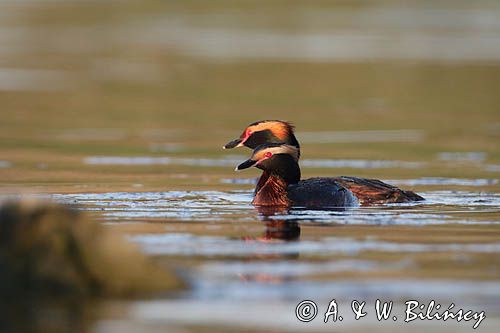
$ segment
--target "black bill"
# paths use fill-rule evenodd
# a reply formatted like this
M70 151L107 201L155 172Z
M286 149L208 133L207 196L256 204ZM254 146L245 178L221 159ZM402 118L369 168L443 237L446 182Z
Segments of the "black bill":
M234 148L243 141L241 140L243 139L238 138L238 139L231 141L224 146L223 145L223 149L230 149Z
M237 166L235 170L237 171L249 168L250 167L251 167L257 163L258 162L250 159L246 161Z

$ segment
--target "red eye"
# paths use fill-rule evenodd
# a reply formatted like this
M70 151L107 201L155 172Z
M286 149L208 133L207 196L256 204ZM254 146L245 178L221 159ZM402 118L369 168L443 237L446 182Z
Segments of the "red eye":
M249 137L252 133L253 132L249 129L247 129L246 133L246 137Z
M273 154L270 152L266 152L264 156L266 158L270 158Z

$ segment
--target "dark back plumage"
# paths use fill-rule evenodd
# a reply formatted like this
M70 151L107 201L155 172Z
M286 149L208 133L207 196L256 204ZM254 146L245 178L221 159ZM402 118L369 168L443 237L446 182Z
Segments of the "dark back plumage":
M296 202L304 202L306 196L311 197L310 202L317 201L316 196L323 194L328 197L329 190L323 192L324 186L337 186L346 190L356 198L362 204L398 203L425 200L421 196L411 191L402 190L379 180L353 177L321 178L321 181L301 181L299 188L290 185L299 183L300 175L300 169L297 162L300 157L300 145L294 134L295 127L289 122L277 120L265 120L252 123L247 127L239 139L234 140L227 144L225 148L239 147L243 145L254 149L253 155L268 148L284 146L294 147L293 159L283 156L270 160L248 165L255 165L264 171L255 191L256 197L261 189L265 187L267 181L276 177L282 178L295 191L303 190L303 193L289 193L289 198L294 197ZM274 187L280 182L273 181ZM345 200L350 200L349 194Z

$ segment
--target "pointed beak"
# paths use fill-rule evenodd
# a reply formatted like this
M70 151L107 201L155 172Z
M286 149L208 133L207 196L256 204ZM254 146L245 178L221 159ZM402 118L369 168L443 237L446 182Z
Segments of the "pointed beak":
M238 171L249 168L253 166L258 162L250 159L248 159L248 160L242 163L235 168L235 171Z
M231 149L237 147L242 146L242 140L243 139L239 138L232 141L231 141L224 146L223 145L223 149Z

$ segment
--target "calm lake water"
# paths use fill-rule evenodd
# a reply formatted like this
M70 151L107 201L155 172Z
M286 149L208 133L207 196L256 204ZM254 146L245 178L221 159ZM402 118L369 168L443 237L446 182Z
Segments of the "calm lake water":
M417 321L404 323L404 301L415 299L426 304L433 299L445 309L453 302L456 308L487 313L478 331L500 331L500 82L500 5L495 1L412 2L372 1L340 2L276 1L126 1L4 1L0 8L0 198L29 195L77 206L111 229L123 232L147 254L178 272L189 284L187 291L145 299L55 303L49 300L1 304L2 321L11 331L36 332L234 332L429 331L470 332L475 321ZM222 145L239 135L248 123L269 117L294 121L302 148L301 165L304 177L345 175L376 178L422 194L426 201L336 210L259 210L250 204L257 170L234 173L233 168L250 155L249 149L221 150ZM312 300L319 306L318 318L306 324L297 320L294 309L301 300ZM377 321L374 311L375 300L394 301L396 320ZM337 299L343 322L323 324L323 316L331 299ZM351 309L351 300L366 301L367 317L355 321Z

